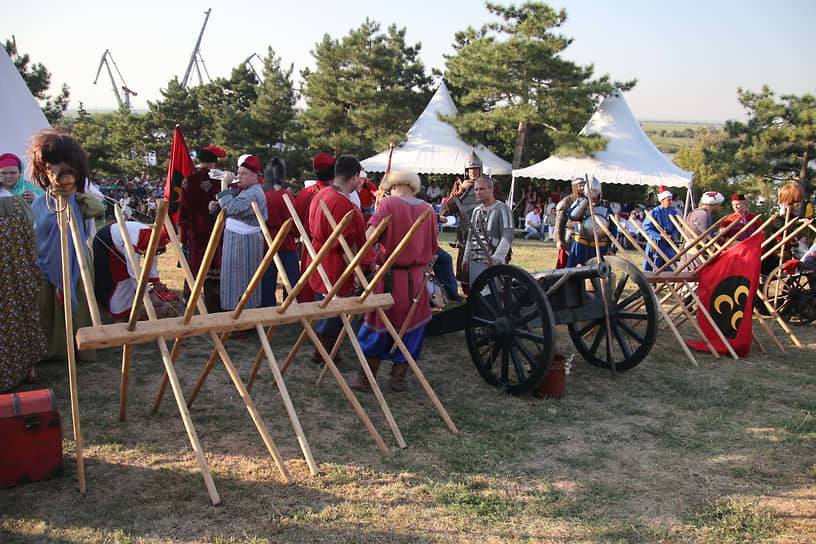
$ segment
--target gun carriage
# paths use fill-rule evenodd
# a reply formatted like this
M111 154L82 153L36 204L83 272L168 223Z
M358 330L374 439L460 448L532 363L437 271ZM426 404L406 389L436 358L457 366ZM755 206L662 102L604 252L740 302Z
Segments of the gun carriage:
M501 264L490 267L478 276L471 288L466 304L436 313L428 328L427 335L437 335L464 330L469 352L476 368L486 381L513 394L521 394L532 390L543 380L552 361L556 344L556 325L565 325L575 348L590 364L617 372L633 368L647 356L655 343L658 319L657 300L643 272L623 258L608 255L600 262L592 261L586 266L531 274L514 265Z

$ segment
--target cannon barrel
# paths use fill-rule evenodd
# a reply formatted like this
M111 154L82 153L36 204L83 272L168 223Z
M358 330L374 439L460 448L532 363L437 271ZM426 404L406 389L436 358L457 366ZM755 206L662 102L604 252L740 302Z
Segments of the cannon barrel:
M533 274L533 276L543 287L551 292L560 288L564 283L574 280L578 281L587 279L598 278L606 279L610 273L610 266L604 261L590 265L570 268L558 269Z

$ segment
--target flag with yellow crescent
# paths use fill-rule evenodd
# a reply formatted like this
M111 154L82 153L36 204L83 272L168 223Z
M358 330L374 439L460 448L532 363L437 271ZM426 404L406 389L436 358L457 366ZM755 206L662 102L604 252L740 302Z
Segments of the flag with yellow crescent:
M746 356L751 352L753 303L758 286L761 264L761 247L764 237L761 231L718 255L713 262L701 271L698 294L701 302L708 310L714 322L739 356ZM698 324L718 353L729 353L702 312L698 312ZM703 340L696 342L688 342L689 346L699 351L709 351Z

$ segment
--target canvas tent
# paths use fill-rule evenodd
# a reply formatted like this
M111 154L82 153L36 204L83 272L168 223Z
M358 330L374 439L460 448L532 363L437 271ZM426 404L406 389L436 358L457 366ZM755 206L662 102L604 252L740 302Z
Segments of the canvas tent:
M591 156L575 157L552 156L545 160L525 168L517 169L512 171L511 196L516 178L570 180L583 176L595 177L604 184L611 183L688 188L691 196L692 173L683 170L674 164L653 145L633 115L620 90L616 89L612 94L603 100L589 121L581 131L580 135L599 134L609 139L606 149Z
M25 160L25 153L29 138L37 131L50 126L42 111L4 48L0 47L0 117L3 127L0 131L0 154L10 152Z
M444 82L442 82L424 110L408 132L406 141L393 150L391 166L391 170L407 170L427 174L463 174L465 162L473 149L483 161L485 173L492 175L507 175L511 173L511 164L499 157L482 145L472 146L460 140L454 127L439 119L439 115L452 116L458 113L456 107ZM389 151L385 151L361 161L363 167L370 172L385 172L388 164Z

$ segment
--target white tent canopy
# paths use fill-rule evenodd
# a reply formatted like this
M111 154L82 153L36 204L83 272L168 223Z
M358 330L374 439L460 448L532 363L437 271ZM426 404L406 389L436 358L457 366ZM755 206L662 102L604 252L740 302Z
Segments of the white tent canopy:
M439 115L453 116L459 113L444 82L442 82L423 112L409 130L405 142L393 150L391 165L392 170L404 170L427 174L463 174L465 162L474 149L484 164L483 171L490 175L506 175L511 173L511 164L496 155L482 145L472 146L460 140L454 127L439 119ZM389 151L385 151L360 162L367 172L385 172L388 164Z
M25 153L29 139L36 131L50 126L41 109L29 90L25 82L12 62L4 48L0 46L0 119L2 119L2 130L0 130L0 154L7 153L13 153L25 161Z
M611 95L604 99L582 131L580 135L600 134L609 140L606 149L591 156L579 157L552 156L545 160L525 168L513 170L513 183L517 177L544 179L569 180L586 176L597 178L602 183L609 183L692 188L692 173L683 170L674 164L653 145L633 115L620 90L616 89Z

